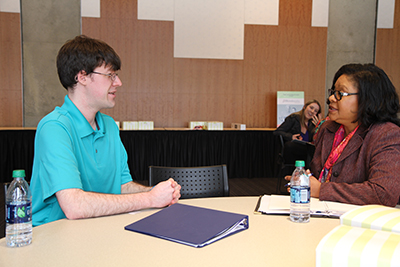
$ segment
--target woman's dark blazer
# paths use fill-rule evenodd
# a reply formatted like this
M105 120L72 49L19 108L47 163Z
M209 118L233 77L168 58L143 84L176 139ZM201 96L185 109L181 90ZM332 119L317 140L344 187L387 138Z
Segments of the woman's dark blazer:
M283 138L285 142L290 141L292 140L292 136L295 134L300 134L301 132L300 115L296 113L293 113L286 117L284 122L272 133L275 135L282 135ZM315 125L310 121L308 127L309 137L309 141L312 141L314 132Z

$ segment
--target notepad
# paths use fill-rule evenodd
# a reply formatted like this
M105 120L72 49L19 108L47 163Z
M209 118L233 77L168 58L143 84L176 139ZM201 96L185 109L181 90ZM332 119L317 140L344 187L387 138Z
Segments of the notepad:
M126 226L125 230L132 231L164 239L199 248L203 247L216 241L233 234L249 228L249 221L247 215L227 212L187 205L178 203L163 209L145 218Z
M290 196L284 195L265 195L260 197L256 207L255 212L258 213L272 215L280 215L278 214L286 215L290 214ZM355 205L326 201L321 201L316 198L310 198L310 216L317 217L324 217L339 218L342 214L359 206Z

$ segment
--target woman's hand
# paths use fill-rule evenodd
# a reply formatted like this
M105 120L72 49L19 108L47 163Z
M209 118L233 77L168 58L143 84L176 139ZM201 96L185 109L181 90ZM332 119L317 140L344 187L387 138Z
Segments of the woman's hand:
M300 134L295 134L293 135L292 136L292 140L298 139L296 140L302 140L303 139Z
M322 118L321 114L317 114L319 115L314 115L312 119L312 123L316 126L318 123Z
M310 196L312 197L319 198L320 189L321 183L317 178L312 175L309 169L307 169L306 172L306 174L312 176L309 176L310 182ZM285 176L284 179L289 182L290 182L291 178L290 174L289 176ZM290 192L290 186L288 186L287 191Z
M287 176L285 176L284 179L289 183L291 179L291 176L289 175ZM290 192L290 184L287 188L287 192Z
M319 198L321 183L316 177L312 176L310 176L310 193L311 197Z

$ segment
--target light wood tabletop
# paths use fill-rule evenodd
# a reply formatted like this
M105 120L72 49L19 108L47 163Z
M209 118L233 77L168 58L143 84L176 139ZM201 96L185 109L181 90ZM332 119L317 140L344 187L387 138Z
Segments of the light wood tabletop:
M19 248L7 248L5 238L0 239L0 266L83 266L315 266L315 250L319 242L327 233L340 224L339 219L319 218L311 218L309 223L300 224L291 222L288 216L276 216L255 214L254 210L258 201L258 197L227 197L223 198L209 198L180 200L179 202L185 204L231 212L249 215L249 229L227 237L202 248L196 248L154 237L125 230L124 227L157 211L158 209L145 210L134 213L80 220L70 220L64 219L33 228L33 240L31 245Z

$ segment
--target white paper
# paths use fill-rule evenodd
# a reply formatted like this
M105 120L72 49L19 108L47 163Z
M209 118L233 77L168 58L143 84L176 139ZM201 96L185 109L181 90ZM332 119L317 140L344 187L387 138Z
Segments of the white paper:
M346 212L355 208L360 207L357 205L353 205L336 202L325 201L321 201L317 198L310 198L310 209L311 215L318 216L325 216L338 217ZM259 209L258 207L258 212L269 214L290 214L290 196L286 195L264 195L261 199Z

